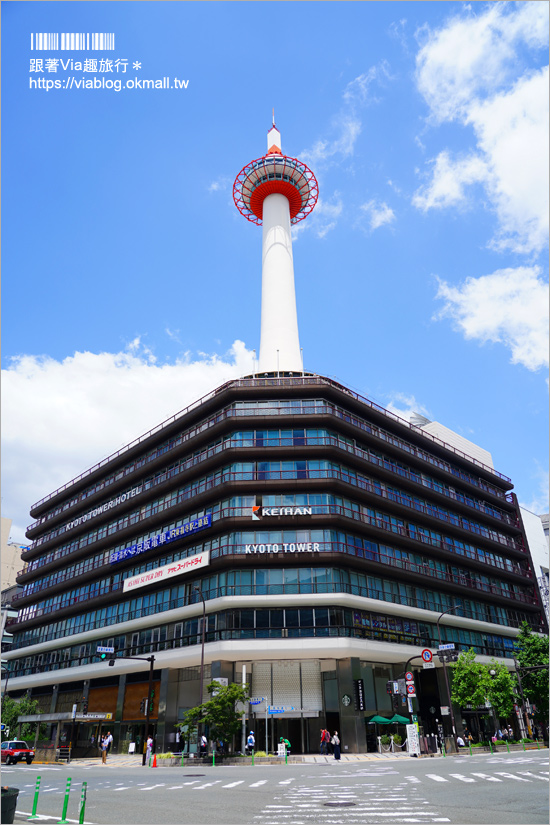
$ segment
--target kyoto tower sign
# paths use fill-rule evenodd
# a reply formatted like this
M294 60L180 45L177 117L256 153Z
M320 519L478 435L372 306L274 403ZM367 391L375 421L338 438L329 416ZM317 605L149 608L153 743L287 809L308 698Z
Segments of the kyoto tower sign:
M298 331L291 234L291 225L303 220L314 208L318 197L318 185L315 176L305 164L282 154L280 133L274 123L267 136L267 154L245 166L237 176L233 188L234 201L241 214L257 225L263 224L262 259L262 295L259 373L302 372L303 368Z

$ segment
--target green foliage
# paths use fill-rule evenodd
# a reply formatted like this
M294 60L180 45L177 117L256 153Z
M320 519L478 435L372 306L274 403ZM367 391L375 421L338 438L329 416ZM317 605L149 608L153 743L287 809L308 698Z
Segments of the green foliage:
M227 742L231 740L233 736L240 733L242 725L242 705L249 700L248 689L236 683L226 686L222 686L217 682L212 682L206 687L212 698L200 705L187 711L184 715L183 721L177 726L181 729L188 727L194 729L201 725L206 726L210 738Z
M268 756L267 755L266 752L262 750L260 750L254 752L255 758Z
M514 682L510 673L504 664L499 664L493 659L487 668L489 672L489 686L487 696L498 717L507 717L512 713L514 701ZM495 675L491 675L489 671L495 671Z
M401 735L397 734L394 734L393 739L395 744L397 745L401 745L402 743L402 739Z
M451 695L452 701L462 706L470 704L474 707L486 704L488 696L490 678L488 668L476 661L476 653L471 647L468 651L460 653L457 663L451 666L453 677Z
M10 731L9 739L20 738L27 742L28 745L33 745L36 733L36 723L26 723L22 725L21 736L18 735L17 721L19 716L36 714L40 713L38 700L32 700L25 696L18 700L14 700L10 696L6 696L4 702L2 713L2 721ZM47 728L45 724L41 724L39 738L42 739L46 738Z
M537 709L536 718L548 722L549 698L549 650L548 645L549 641L547 636L539 636L533 633L528 624L524 622L514 645L516 659L520 667L533 667L545 665L544 669L531 672L520 671L520 674L524 695L531 703L536 705Z
M461 653L456 664L451 665L453 675L452 692L452 701L463 706L471 704L474 708L485 705L488 700L498 716L506 718L512 713L514 701L514 682L506 666L493 659L489 665L484 665L476 661L475 650L471 649ZM491 720L491 715L487 713L487 718ZM493 670L495 675L490 675Z
M387 746L391 744L391 740L389 735L385 734L383 734L380 738L381 744L385 746Z

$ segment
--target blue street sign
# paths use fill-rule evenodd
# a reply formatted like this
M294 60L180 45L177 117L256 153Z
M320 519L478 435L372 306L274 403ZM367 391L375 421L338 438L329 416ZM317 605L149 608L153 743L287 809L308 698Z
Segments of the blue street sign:
M103 646L99 646L95 649L97 653L114 653L114 647Z
M455 644L453 643L448 643L450 644L439 645L439 650L454 650L455 648Z

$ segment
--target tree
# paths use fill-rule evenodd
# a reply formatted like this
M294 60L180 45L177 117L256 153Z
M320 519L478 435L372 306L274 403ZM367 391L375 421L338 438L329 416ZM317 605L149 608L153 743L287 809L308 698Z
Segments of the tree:
M487 697L495 711L497 717L507 717L512 713L514 702L514 681L506 665L497 663L493 658L490 665L486 666L489 675L488 690Z
M520 668L520 676L524 696L537 708L536 716L539 720L548 722L549 704L549 658L548 637L534 634L527 623L523 622L518 636L514 645L515 658ZM541 667L541 670L527 671L522 668Z
M40 713L38 700L33 700L24 695L20 700L15 700L6 695L2 713L2 721L10 731L9 736L10 739L17 738L17 724L19 716L36 714ZM20 737L25 741L30 740L33 742L36 734L36 723L23 723ZM44 739L46 735L46 724L41 724L41 735Z
M468 651L460 653L457 663L451 666L453 675L451 695L452 701L461 706L471 705L476 708L487 703L490 687L490 680L489 669L476 661L476 653L471 647Z
M206 687L212 698L202 704L187 711L184 715L183 721L177 726L181 729L196 728L200 724L207 727L210 738L220 740L225 743L230 741L232 737L241 731L243 710L241 706L249 700L248 688L235 683L224 687L214 681Z

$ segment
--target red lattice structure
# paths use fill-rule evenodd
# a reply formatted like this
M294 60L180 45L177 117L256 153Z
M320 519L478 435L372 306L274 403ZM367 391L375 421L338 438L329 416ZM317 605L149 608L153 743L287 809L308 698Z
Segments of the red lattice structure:
M318 183L312 171L303 163L297 159L270 152L265 156L249 163L238 173L233 186L233 195L235 204L242 215L255 224L262 225L263 201L267 196L275 193L284 195L289 200L291 224L295 224L307 217L316 205L318 197Z

